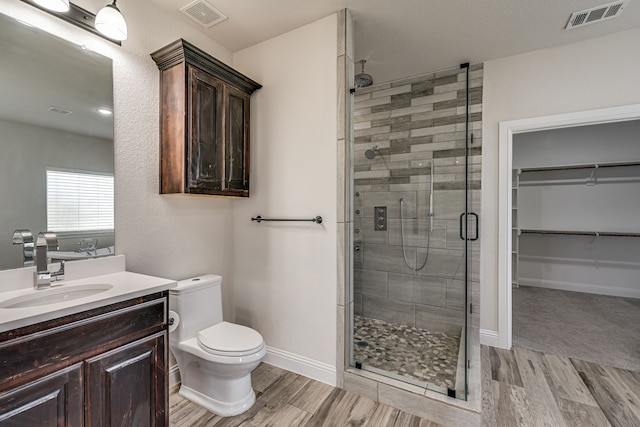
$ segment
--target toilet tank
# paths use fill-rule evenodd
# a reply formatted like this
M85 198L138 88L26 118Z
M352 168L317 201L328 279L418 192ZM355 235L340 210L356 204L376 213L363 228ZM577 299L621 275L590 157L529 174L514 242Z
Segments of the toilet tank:
M210 274L179 281L176 287L169 290L169 309L175 311L178 315L180 320L174 335L180 341L189 339L203 329L223 321L221 288L222 276Z

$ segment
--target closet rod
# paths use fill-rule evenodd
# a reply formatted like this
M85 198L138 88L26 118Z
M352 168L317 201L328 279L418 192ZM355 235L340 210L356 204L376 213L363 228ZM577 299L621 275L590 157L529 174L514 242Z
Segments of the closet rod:
M576 231L547 230L545 230L520 229L519 232L525 234L542 234L565 235L571 235L598 236L604 236L627 237L640 237L640 233L609 232Z
M639 166L640 166L640 161L635 161L633 162L628 162L606 163L599 163L575 165L555 166L544 167L530 168L520 168L519 171L522 172L536 172L543 171L562 170L585 169L590 169L596 167L600 168L611 167Z

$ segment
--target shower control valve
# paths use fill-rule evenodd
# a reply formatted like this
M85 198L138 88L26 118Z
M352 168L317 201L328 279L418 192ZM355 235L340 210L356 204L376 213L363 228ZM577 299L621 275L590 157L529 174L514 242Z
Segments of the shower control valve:
M375 222L374 229L378 231L387 231L387 206L376 206L374 212Z

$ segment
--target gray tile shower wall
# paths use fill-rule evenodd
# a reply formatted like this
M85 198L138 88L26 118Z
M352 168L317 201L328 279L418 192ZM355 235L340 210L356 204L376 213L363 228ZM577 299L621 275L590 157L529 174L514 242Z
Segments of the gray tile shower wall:
M465 137L466 69L454 69L356 90L354 101L354 142L353 146L354 220L354 298L356 314L387 321L421 327L436 332L460 332L464 317L464 242L459 235L459 219L465 208ZM481 181L483 65L470 66L469 128L473 138L469 153L470 210L479 214ZM478 286L480 245L478 240L471 243L472 253L470 279ZM380 206L387 207L387 229L377 230L374 208ZM429 232L429 196L431 167L434 173L433 194L434 217L433 231ZM404 229L406 258L412 266L421 265L428 253L426 267L416 273L406 266L402 249L402 225ZM400 219L400 198L404 199L404 224ZM364 154L376 146L377 150L373 159L368 159Z

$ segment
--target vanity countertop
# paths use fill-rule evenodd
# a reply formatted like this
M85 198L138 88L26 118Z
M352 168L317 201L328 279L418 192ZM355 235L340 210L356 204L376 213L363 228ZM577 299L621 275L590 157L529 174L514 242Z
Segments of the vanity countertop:
M125 271L117 272L57 282L55 287L45 290L34 290L33 287L0 292L0 332L3 332L57 318L131 299L150 294L167 290L176 286L177 282L172 280ZM87 292L87 296L76 296L69 300L60 300L66 298L62 294L75 289L93 289L98 287L103 289L96 293ZM9 301L19 301L34 297L43 301L33 306L23 306L5 307ZM49 294L52 298L47 301Z

